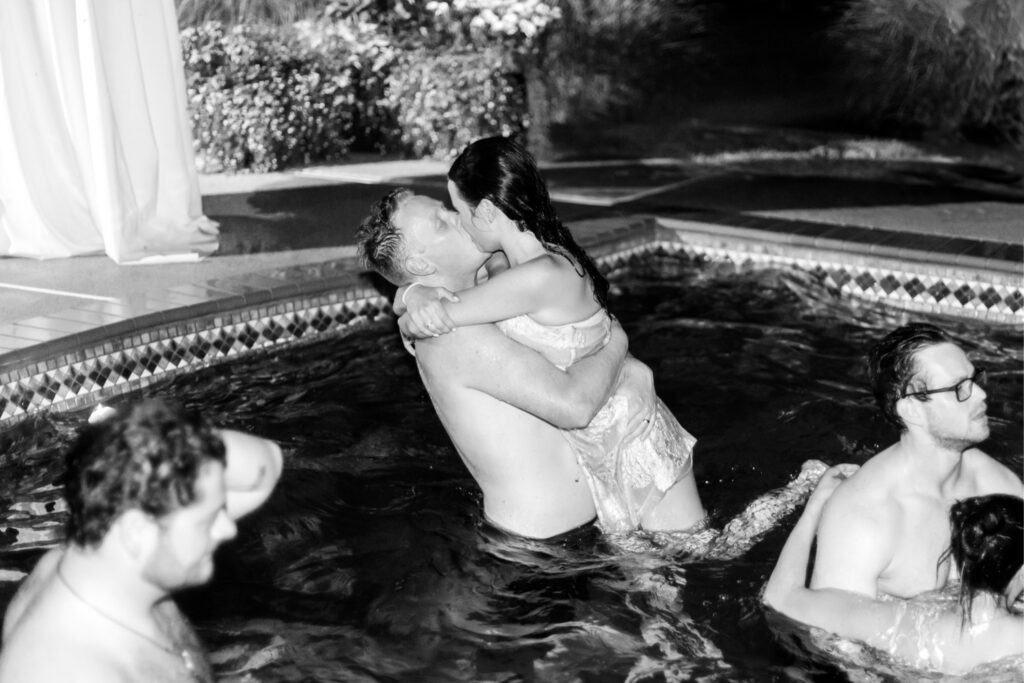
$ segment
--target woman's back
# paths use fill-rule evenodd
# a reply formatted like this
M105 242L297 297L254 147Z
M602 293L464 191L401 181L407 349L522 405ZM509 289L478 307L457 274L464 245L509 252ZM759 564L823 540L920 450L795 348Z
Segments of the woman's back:
M1024 617L1009 613L998 605L991 595L979 596L975 603L971 620L965 621L958 603L948 597L948 591L942 591L938 594L927 594L908 601L894 598L887 601L894 604L895 618L890 628L865 639L868 644L885 651L897 659L917 668L952 674L966 673L982 664L1014 656L1021 656L1024 648Z

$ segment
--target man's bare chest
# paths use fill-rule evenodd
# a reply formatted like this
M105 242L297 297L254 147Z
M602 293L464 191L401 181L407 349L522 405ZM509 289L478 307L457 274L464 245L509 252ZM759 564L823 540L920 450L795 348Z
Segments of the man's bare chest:
M951 562L948 557L950 535L948 513L940 502L930 502L905 507L898 523L892 558L878 580L879 592L902 597L908 597L943 587L951 576Z

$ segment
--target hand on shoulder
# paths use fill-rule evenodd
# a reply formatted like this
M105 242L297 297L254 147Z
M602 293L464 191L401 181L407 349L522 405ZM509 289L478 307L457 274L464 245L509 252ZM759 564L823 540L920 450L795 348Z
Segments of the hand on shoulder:
M859 470L859 465L848 463L843 463L831 467L823 473L807 502L807 509L823 507L841 485L850 477Z

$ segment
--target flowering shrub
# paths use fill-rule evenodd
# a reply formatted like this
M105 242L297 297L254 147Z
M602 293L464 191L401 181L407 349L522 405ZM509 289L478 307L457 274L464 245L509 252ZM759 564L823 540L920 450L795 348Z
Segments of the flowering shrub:
M331 56L332 68L346 70L354 98L354 107L351 111L352 119L353 149L386 151L388 142L394 138L395 117L393 109L386 99L386 88L389 75L400 62L402 52L374 23L343 21L306 21L297 23L295 27L299 41L307 48Z
M516 50L529 50L535 46L535 42L550 25L561 17L560 9L540 0L454 0L450 2L431 0L424 7L433 14L433 29L441 39L471 45L487 45L499 41Z
M205 172L249 170L265 173L283 167L343 157L354 143L372 138L385 116L375 109L376 96L383 87L383 80L372 78L392 57L383 47L370 43L362 53L352 52L340 38L327 36L316 46L306 36L262 28L238 26L228 30L214 22L186 29L181 34L186 70L186 79L198 165Z
M1017 0L969 0L960 3L947 0L857 0L850 5L834 32L847 55L855 108L880 121L1024 146L1024 4Z
M320 16L273 28L242 24L229 28L211 21L181 32L197 158L203 171L271 170L344 157L351 149L405 152L417 156L451 156L472 140L485 135L528 133L538 157L550 124L552 105L568 113L568 104L591 96L598 111L614 100L636 103L634 83L642 82L655 47L675 16L666 10L689 0L333 0ZM196 0L196 17L208 10Z
M386 102L394 110L398 124L397 146L414 156L452 157L474 140L483 136L521 134L526 126L526 107L521 77L508 70L506 56L500 48L461 52L429 50L425 48L408 52L403 58L402 67L393 70L388 78Z

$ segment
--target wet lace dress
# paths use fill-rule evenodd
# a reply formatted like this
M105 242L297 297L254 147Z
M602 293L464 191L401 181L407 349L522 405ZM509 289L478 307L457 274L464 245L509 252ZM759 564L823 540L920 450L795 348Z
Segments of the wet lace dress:
M662 499L666 492L692 469L692 452L696 439L681 426L670 411L653 393L653 386L636 377L636 373L622 373L612 394L588 426L582 429L562 430L573 448L593 494L601 528L608 533L627 531L638 528L644 515ZM609 340L611 323L608 313L603 309L581 322L555 326L544 325L524 315L496 323L506 336L541 353L548 360L562 369L601 349ZM626 362L640 363L628 356ZM645 395L647 400L637 400L639 395Z

